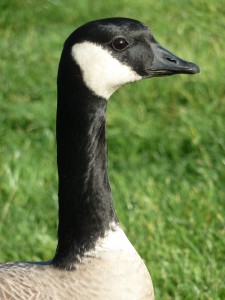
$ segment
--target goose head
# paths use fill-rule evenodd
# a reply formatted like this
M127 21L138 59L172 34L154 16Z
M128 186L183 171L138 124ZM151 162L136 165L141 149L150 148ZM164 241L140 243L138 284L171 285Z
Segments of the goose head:
M182 73L187 74L194 74L199 72L198 66L193 63L183 60L173 54L161 46L156 40L147 26L140 22L132 19L122 18L113 18L89 22L76 30L69 36L65 43L61 61L63 61L63 67L66 68L66 57L69 64L78 66L72 70L77 75L81 75L87 88L96 95L101 97L107 99L121 86L130 82L157 76L165 76ZM66 69L64 73L69 73Z

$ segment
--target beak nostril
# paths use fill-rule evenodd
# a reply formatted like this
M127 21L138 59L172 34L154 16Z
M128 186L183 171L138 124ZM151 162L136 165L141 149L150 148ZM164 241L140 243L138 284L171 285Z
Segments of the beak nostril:
M172 59L168 57L166 57L167 60L172 63L177 64L177 61L174 59Z

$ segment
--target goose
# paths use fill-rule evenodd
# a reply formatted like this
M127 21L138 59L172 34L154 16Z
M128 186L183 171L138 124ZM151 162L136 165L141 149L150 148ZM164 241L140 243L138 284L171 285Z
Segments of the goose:
M164 48L157 42L146 25L136 20L125 18L111 18L88 22L75 30L67 39L64 44L59 65L57 81L57 89L58 93L56 130L57 150L59 218L58 225L58 242L55 255L52 260L45 262L9 262L0 264L0 299L67 299L116 300L121 299L128 300L154 299L154 292L151 277L144 263L126 236L120 225L114 209L108 176L106 132L106 108L109 97L122 85L143 79L158 76L164 76L182 73L187 74L194 74L199 72L198 66L193 63L180 59Z

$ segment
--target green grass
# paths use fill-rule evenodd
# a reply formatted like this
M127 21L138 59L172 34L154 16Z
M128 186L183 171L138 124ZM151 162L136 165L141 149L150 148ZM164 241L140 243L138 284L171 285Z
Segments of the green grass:
M89 20L114 16L124 16L138 19L148 24L161 44L179 56L197 63L201 69L201 74L194 76L185 75L147 80L125 87L113 95L108 106L108 134L110 179L117 213L128 236L145 261L151 273L155 287L156 299L225 299L224 270L225 252L225 89L224 79L225 59L224 49L225 7L222 1L188 0L152 1L126 1L55 0L49 1L1 0L0 7L0 54L0 204L0 260L47 260L53 256L56 243L57 209L57 188L55 138L56 80L58 63L63 42L73 29Z

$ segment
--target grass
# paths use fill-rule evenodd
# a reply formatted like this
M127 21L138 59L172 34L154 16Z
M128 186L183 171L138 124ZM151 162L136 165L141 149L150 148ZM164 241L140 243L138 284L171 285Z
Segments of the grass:
M225 8L222 1L181 1L177 0L161 1L145 0L140 3L130 0L104 2L61 0L44 1L2 0L0 6L1 59L0 64L0 221L0 260L47 260L53 256L56 243L57 209L57 189L55 141L56 74L63 41L73 29L89 20L119 15L139 19L149 25L160 43L179 56L199 64L202 73L195 76L178 76L148 80L124 87L112 96L108 106L108 134L110 179L117 213L128 236L145 261L151 273L155 287L156 299L225 299L224 270L225 250L225 92L224 77L225 61L223 32Z

